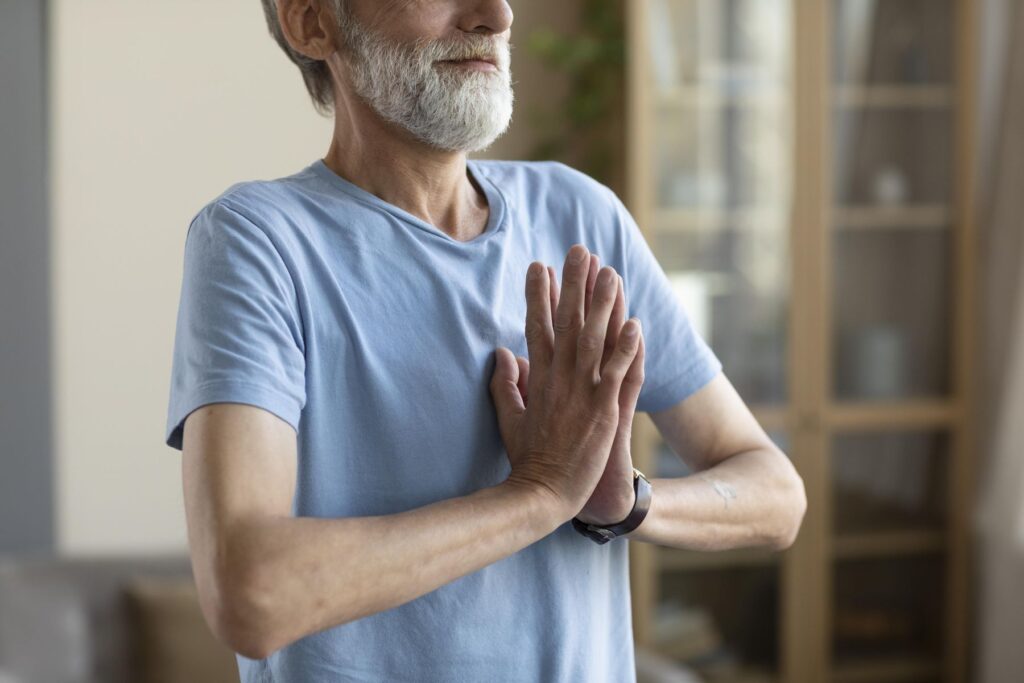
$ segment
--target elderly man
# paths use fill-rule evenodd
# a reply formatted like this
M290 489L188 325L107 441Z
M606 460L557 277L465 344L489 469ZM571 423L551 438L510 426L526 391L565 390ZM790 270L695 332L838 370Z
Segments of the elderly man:
M235 184L197 213L187 235L166 441L181 450L190 549L202 609L215 634L236 651L243 681L442 681L621 682L635 679L626 540L707 550L759 545L783 549L793 542L805 509L802 481L732 388L713 353L693 329L634 221L611 190L562 164L469 160L506 130L512 110L509 46L512 10L501 0L262 0L271 32L302 75L316 106L335 115L334 135L325 157L287 178ZM635 409L650 413L667 442L696 472L685 478L647 478L632 467L628 441Z

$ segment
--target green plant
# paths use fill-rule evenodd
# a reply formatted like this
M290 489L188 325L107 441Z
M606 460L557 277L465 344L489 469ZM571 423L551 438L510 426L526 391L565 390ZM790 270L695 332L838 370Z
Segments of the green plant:
M566 98L552 106L529 112L530 122L539 133L538 142L531 152L532 159L556 159L576 167L606 184L616 185L621 171L625 68L624 0L580 0L580 29L571 35L564 35L548 27L537 29L527 38L527 49L547 67L565 72L568 84Z

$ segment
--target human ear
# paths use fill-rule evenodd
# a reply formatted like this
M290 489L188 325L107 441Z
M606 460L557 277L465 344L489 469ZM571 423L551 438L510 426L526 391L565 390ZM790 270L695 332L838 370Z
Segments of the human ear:
M330 3L323 0L277 0L278 19L284 36L288 43L296 52L315 60L327 60L336 50L336 38L338 22Z

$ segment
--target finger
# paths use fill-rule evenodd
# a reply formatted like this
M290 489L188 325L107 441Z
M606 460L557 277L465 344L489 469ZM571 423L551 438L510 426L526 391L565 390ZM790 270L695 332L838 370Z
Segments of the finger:
M638 346L636 354L625 374L620 388L619 399L619 405L620 425L631 425L635 411L638 398L644 381L645 343L642 329L638 335Z
M554 321L554 350L551 370L564 376L571 376L574 371L578 335L583 325L584 317L584 300L590 252L583 244L577 243L570 248L566 257L562 273L562 287ZM531 360L535 377L538 373L538 365Z
M517 386L520 374L519 367L511 351L503 347L498 347L495 352L495 364L490 384L490 389L500 424L503 428L509 426L509 420L513 420L526 409Z
M634 317L626 321L621 330L615 351L601 372L601 382L597 392L598 401L610 410L614 410L617 403L623 379L634 359L638 350L641 328L640 321Z
M517 356L516 360L519 372L517 386L520 394L523 400L524 406L528 404L528 398L529 364L529 360L521 356Z
M618 277L613 268L607 266L599 270L590 311L578 339L576 372L578 376L590 378L593 386L599 385L601 379L600 364L604 350L604 339L616 297L618 286Z
M584 320L589 316L590 306L597 277L600 267L600 260L598 255L592 253L591 255L586 287L586 294L584 298Z
M525 333L530 360L535 372L532 374L535 382L538 377L546 377L551 366L554 349L554 336L551 319L548 272L544 264L535 261L531 263L528 269L526 283L527 312L525 326Z
M547 268L549 276L550 286L550 309L552 313L557 310L557 308L559 297L559 287L557 277L553 266L548 265ZM552 320L552 326L554 321Z
M606 334L604 351L602 355L601 365L602 369L614 351L622 325L624 324L626 311L624 293L624 284L621 275L617 276L618 284L615 301L609 321L608 330Z

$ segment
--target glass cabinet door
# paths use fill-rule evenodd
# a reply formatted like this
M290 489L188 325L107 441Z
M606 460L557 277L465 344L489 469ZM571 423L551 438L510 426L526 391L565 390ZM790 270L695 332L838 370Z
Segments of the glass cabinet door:
M943 414L950 414L953 368L952 334L956 277L954 246L954 154L956 147L953 0L833 0L831 7L831 218L829 230L832 314L830 324L831 372L828 380L835 413L847 416L842 425L831 425L832 568L831 657L834 680L852 680L863 674L899 676L899 680L939 681L943 654L951 464L954 456ZM914 412L937 415L926 429L911 423Z
M953 329L970 301L964 254L955 249L970 238L970 188L955 181L969 167L973 146L960 114L969 103L957 84L966 0L631 0L631 198L642 229L697 328L723 362L724 371L761 422L805 476L810 509L796 546L781 559L748 549L711 553L662 548L637 550L638 566L655 588L641 595L646 643L689 664L707 681L897 680L936 681L962 663L964 647L949 619L963 614L963 542L957 521L966 453L962 386L969 343ZM655 443L645 464L658 477L689 475L664 443Z
M641 209L642 229L699 333L708 341L740 395L757 411L779 415L788 410L792 395L788 384L791 277L790 245L794 168L793 21L791 0L643 0L636 11L643 39L633 53L642 64L634 73L640 81L641 173L645 180L634 197ZM693 668L707 681L778 681L781 563L779 554L755 548L713 553L655 547L656 591L650 611L649 645ZM657 477L687 476L690 472L664 443L656 444L649 470ZM783 424L766 424L776 441L788 448Z
M722 361L725 371L744 399L754 406L782 404L788 400L787 360L790 278L789 242L793 170L792 51L793 45L791 9L789 0L650 0L646 2L647 76L645 112L649 132L647 205L654 207L645 226L651 245L697 327Z
M832 389L835 400L859 402L940 399L950 391L952 271L952 174L954 146L952 68L952 0L837 0L833 7L833 209L832 213L833 333Z

